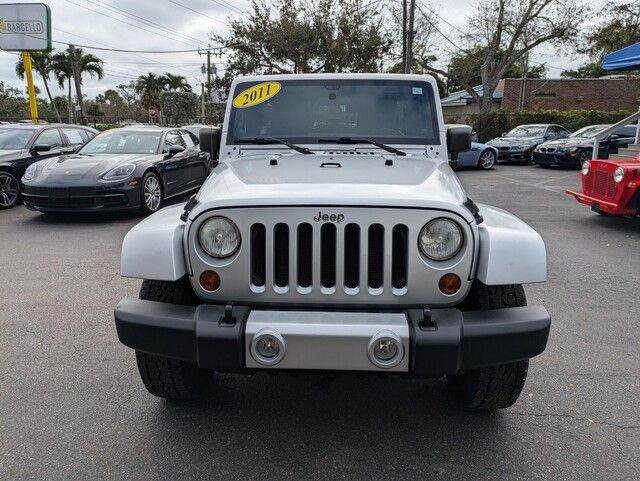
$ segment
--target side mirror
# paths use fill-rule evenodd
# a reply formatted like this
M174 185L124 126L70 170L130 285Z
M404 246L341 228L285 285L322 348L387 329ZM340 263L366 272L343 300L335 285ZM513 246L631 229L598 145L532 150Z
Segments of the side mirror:
M501 135L501 137L503 137L507 135L507 132L502 132Z
M447 141L447 147L450 154L451 161L457 161L459 153L468 151L471 149L472 139L472 130L470 126L452 126L448 128L446 133Z
M609 137L608 141L615 141L619 139L621 137L617 134L611 134Z
M183 146L179 145L175 144L177 145L171 145L168 150L168 152L166 156L166 158L170 158L184 151L185 149Z
M51 146L47 144L37 144L32 148L32 152L37 153L47 152L51 150Z
M211 162L214 168L218 163L220 146L221 144L222 130L218 127L204 127L199 131L200 150L209 153Z

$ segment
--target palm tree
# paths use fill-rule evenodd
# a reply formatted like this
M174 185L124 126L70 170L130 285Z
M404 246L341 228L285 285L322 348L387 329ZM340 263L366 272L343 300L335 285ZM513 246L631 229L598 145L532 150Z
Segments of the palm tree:
M61 122L61 118L58 110L54 102L49 86L48 82L53 69L52 58L51 52L43 52L45 51L37 52L35 51L30 54L31 56L32 64L36 71L40 74L51 105L57 118L58 122ZM16 75L22 80L25 76L25 70L22 58L21 56L15 66Z
M170 91L174 91L191 92L192 88L189 84L184 76L179 75L175 75L167 72L162 76L164 80L164 90Z
M72 104L71 83L73 79L73 71L71 63L71 58L68 50L63 53L58 53L52 57L52 70L58 82L60 88L64 88L65 81L68 83L69 115L69 121L72 122ZM90 53L85 54L82 48L75 48L76 63L79 71L80 79L80 84L82 84L82 74L87 73L93 78L94 76L101 80L104 76L103 63L101 59ZM77 100L82 103L82 98Z
M139 76L135 83L136 92L141 96L141 101L144 108L148 108L150 106L155 106L159 105L160 93L164 90L165 80L163 76L159 76L150 72L148 74Z

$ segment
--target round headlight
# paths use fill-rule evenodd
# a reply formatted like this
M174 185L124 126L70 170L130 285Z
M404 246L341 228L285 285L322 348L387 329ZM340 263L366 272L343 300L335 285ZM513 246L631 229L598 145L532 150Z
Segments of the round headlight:
M581 169L581 173L586 176L588 174L590 166L590 162L588 161L584 161L582 164Z
M424 255L433 260L442 261L450 259L456 255L462 247L463 241L463 233L459 225L454 221L444 218L437 218L426 224L420 231L418 242L420 248Z
M621 167L617 167L614 172L613 176L613 180L617 183L619 183L623 180L624 176L624 169Z
M241 239L240 233L236 225L230 220L225 217L217 216L211 218L204 222L200 228L198 237L200 245L204 251L212 257L221 258L229 257L237 251L240 245Z

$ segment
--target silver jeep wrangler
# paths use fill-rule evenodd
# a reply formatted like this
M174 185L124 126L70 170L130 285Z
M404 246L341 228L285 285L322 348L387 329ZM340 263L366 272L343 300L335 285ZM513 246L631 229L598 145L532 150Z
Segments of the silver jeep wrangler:
M531 227L504 210L472 202L447 161L470 148L471 131L465 126L445 128L435 81L431 76L383 74L319 74L236 78L232 85L222 129L201 130L201 149L210 151L217 164L201 190L185 205L165 208L134 227L123 240L121 275L143 279L139 299L122 299L114 311L119 340L136 351L138 370L147 389L156 396L178 399L197 397L208 384L214 371L229 373L254 373L259 371L366 372L429 378L445 376L453 394L466 406L492 410L513 405L523 388L530 358L545 350L551 317L542 306L527 306L522 284L546 281L546 253L543 241Z

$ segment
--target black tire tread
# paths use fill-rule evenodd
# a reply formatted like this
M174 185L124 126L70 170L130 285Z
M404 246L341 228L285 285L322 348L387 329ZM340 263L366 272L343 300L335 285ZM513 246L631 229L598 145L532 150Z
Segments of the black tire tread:
M470 370L459 374L447 376L448 384L451 394L469 408L487 410L503 409L512 406L519 397L524 386L528 370L529 360L523 360L510 363ZM527 305L526 296L522 285L487 286L476 280L463 304L459 306L461 310L487 310L523 306Z
M152 394L159 397L177 400L188 400L197 398L207 387L211 379L213 371L201 368L193 364L184 361L138 351L136 351L136 361L141 378L147 390ZM180 305L196 305L198 301L187 278L182 278L173 282L168 281L144 280L141 287L139 297L141 299Z

